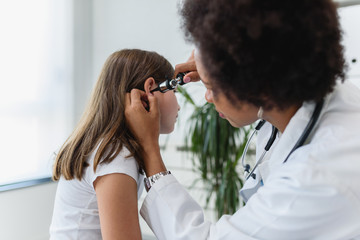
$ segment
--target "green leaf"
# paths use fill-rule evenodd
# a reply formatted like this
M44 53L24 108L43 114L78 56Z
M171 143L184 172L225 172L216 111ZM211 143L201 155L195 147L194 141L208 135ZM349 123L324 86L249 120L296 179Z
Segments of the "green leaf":
M182 88L178 91L183 95L186 101L196 108L186 123L188 132L184 140L185 148L192 152L192 159L194 166L194 171L199 174L199 177L206 187L207 191L206 200L206 208L212 200L212 196L215 196L215 205L218 217L220 217L224 214L232 214L239 208L239 198L238 193L243 184L240 176L244 173L237 173L237 165L253 127L235 128L230 125L229 122L219 117L219 115L212 104L206 103L201 106L196 105L188 92Z

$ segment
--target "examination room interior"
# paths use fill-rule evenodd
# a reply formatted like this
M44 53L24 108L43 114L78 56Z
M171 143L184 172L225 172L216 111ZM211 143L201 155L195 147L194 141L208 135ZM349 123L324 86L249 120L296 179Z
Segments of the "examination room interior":
M42 240L49 239L49 231L57 183L51 180L51 168L55 153L68 136L81 116L93 86L107 57L115 51L126 48L137 48L158 52L170 61L173 66L187 60L194 46L187 42L180 27L179 6L181 0L138 0L134 1L122 0L64 0L60 1L48 0L6 0L0 2L0 53L0 76L1 81L0 94L0 154L0 239L9 240ZM193 173L191 158L178 148L183 146L186 133L185 123L193 109L183 105L185 100L178 96L179 103L182 108L174 132L168 136L161 136L160 142L167 147L163 152L163 159L181 183L188 187L192 196L204 206L206 201L204 196L205 190L201 184L191 188L193 182L196 177ZM344 35L345 54L349 68L347 74L348 79L360 88L360 0L338 0L340 17ZM205 90L201 83L194 83L191 89L187 88L190 93L197 92L196 101L202 103ZM140 216L140 223L143 239L156 239ZM204 214L212 221L217 217L211 204ZM145 194L145 190L138 204L140 208Z

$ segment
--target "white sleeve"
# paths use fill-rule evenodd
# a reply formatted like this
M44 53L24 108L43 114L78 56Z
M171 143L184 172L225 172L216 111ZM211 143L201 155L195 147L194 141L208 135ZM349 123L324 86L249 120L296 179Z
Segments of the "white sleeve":
M89 183L93 186L93 184L97 177L106 175L114 173L120 173L125 174L133 178L137 183L138 186L140 184L138 183L139 177L139 169L136 160L132 157L127 158L123 151L122 150L110 163L106 163L98 164L98 165L96 169L96 172L93 171L93 163L90 164L88 172L88 179ZM93 159L90 160L93 161Z
M174 240L230 240L237 239L241 240L262 239L276 240L301 239L355 239L360 230L359 222L360 218L359 204L355 202L334 188L322 187L299 186L298 182L284 178L275 180L259 190L249 201L246 206L240 209L232 216L224 215L216 224L205 220L202 208L193 200L184 187L171 175L167 175L152 186L145 199L140 212L142 216L153 231L159 240L169 239Z
M224 216L215 224L205 220L202 208L198 204L188 193L184 187L177 181L173 175L167 175L158 180L158 182L152 186L145 199L141 208L140 213L159 240L171 239L174 240L198 240L207 239L211 240L220 239L239 239L251 240L255 239L245 235L229 222L230 216Z

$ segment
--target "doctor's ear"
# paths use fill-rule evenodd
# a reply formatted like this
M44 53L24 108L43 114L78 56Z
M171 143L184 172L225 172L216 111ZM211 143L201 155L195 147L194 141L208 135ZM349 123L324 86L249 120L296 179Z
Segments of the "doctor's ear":
M144 90L147 94L151 92L149 91L156 88L156 84L154 78L150 77L146 79L144 85Z

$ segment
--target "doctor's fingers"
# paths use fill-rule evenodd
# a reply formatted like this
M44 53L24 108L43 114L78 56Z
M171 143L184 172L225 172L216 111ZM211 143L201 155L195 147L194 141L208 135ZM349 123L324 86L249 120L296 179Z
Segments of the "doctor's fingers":
M138 89L132 89L130 93L128 99L130 107L131 106L135 106L141 104L141 102L144 98L145 99L145 101L147 96L145 92Z
M144 111L145 109L148 116L150 112L150 116L156 117L159 113L159 109L158 102L157 98L155 97L153 93L146 94L145 92L137 89L133 89L131 92L131 99L130 97L131 102L131 106L136 107L136 108L140 106L140 101L143 107L143 109Z
M134 89L130 91L132 92L126 94L125 99L125 114L128 119L134 118L134 115L142 119L151 117L154 118L158 118L159 112L159 108L157 98L152 94L147 95L145 92L137 89Z
M126 102L125 115L126 123L129 128L140 144L147 144L158 139L160 126L160 117L157 100L155 96L145 95L147 94L142 91L134 89L126 95ZM145 109L142 102L146 100L147 102L148 109Z
M142 96L146 93L141 93L141 91L136 89L133 89L130 93L126 93L125 100L125 114L126 118L132 118L133 113L134 114L138 115L139 113L146 112L146 110L143 103L142 102Z
M199 74L198 74L196 66L195 61L191 61L189 62L178 64L175 67L175 76L179 73L186 73L186 75L184 77L184 82L186 83L192 81L190 82L195 82L200 80Z
M136 91L132 90L131 93L127 93L125 99L125 117L127 125L129 126L134 135L138 138L139 134L142 134L137 132L138 126L142 126L147 122L146 118L146 114L147 112L142 103L141 102L141 96L142 96L141 92Z
M175 72L174 77L176 77L178 73L187 73L184 77L184 81L187 82L189 82L185 80L191 80L189 81L195 82L200 80L199 73L198 75L196 64L194 58L194 50L192 54L190 57L187 62L178 64L175 67Z

